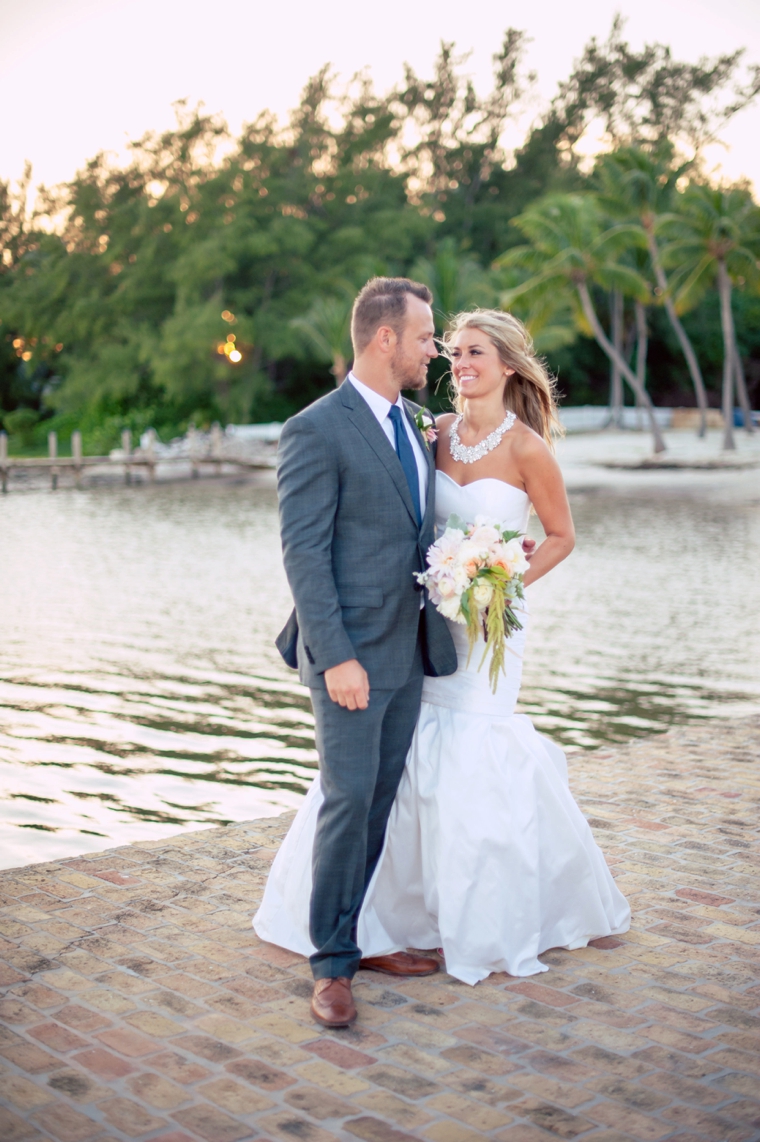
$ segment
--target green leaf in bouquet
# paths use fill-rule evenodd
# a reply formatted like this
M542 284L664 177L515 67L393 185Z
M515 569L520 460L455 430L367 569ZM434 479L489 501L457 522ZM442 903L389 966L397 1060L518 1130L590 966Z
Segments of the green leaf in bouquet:
M459 530L466 534L468 530L468 524L460 518L456 513L450 515L446 523L445 528L448 529Z
M460 607L467 621L467 625L469 648L467 663L468 665L475 645L481 630L481 625L479 613L477 608L474 604L472 599L473 587L469 587L462 595L460 601Z

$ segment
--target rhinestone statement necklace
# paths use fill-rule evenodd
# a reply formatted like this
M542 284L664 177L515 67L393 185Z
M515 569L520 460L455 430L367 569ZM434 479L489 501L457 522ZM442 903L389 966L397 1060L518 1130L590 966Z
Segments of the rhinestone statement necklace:
M513 425L516 419L515 412L509 411L501 425L489 434L485 439L473 446L466 446L461 443L458 432L462 419L461 415L457 416L451 427L449 440L451 456L457 461L465 463L474 463L498 446L503 436Z

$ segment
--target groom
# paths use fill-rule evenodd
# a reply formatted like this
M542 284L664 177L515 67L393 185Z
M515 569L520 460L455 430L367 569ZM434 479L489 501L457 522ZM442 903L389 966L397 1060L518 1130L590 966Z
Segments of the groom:
M414 421L416 406L401 399L401 391L423 389L430 360L437 356L430 290L405 278L374 278L357 296L352 315L353 368L343 385L290 419L283 428L278 453L278 484L284 564L296 607L276 645L311 691L323 795L314 842L310 932L316 950L310 959L315 982L311 1011L327 1027L347 1026L357 1017L350 982L359 967L407 976L432 974L438 961L401 952L363 960L357 942L357 922L364 895L382 850L387 822L420 709L423 673L437 676L455 673L458 660L445 622L416 583L414 573L425 569L425 553L434 539L434 457Z

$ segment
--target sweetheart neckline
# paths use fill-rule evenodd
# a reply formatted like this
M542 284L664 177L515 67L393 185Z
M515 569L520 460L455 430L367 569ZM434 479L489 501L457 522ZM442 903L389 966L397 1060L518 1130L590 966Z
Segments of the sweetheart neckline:
M462 490L483 482L496 482L503 486L511 489L528 498L527 492L507 482L494 477L486 477L473 481L469 482L465 485L461 485L445 472L441 469L436 469L436 473L446 477L448 480L458 488Z

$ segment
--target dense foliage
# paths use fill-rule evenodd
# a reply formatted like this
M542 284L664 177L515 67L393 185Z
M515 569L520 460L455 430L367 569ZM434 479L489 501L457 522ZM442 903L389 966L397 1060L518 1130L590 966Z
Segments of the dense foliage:
M410 274L430 283L440 324L456 308L510 299L529 320L570 404L607 401L611 369L571 291L555 286L539 300L522 290L529 270L504 254L524 241L536 211L581 210L589 233L642 225L642 211L613 169L616 154L650 164L660 200L650 205L670 252L672 296L700 363L710 404L718 404L724 349L714 275L700 263L693 222L691 233L692 276L678 264L677 251L688 235L673 222L700 183L698 149L760 89L757 68L743 88L736 84L740 55L681 65L659 44L632 53L616 23L606 43L591 42L549 108L508 162L499 140L532 80L520 68L524 34L510 30L494 60L494 89L484 98L474 92L451 45L443 45L431 80L408 70L397 89L380 96L363 76L339 97L327 68L310 80L286 127L264 112L234 140L221 121L179 105L175 130L134 143L132 163L120 169L99 154L67 186L40 194L35 212L26 213L27 186L0 185L0 416L18 445L33 447L50 427L84 430L86 449L100 451L117 443L121 429L155 426L164 437L195 423L283 419L341 379L350 360L348 318L353 292L373 273ZM642 242L609 243L604 265L587 278L602 325L609 326L611 290L624 293L621 351L632 357L635 304L646 304L648 328L645 383L655 403L694 404L693 383ZM760 303L747 267L733 276L733 319L750 391L760 397ZM574 147L591 120L602 117L612 152L589 170L581 166ZM741 246L757 258L750 192L738 190L749 207ZM689 167L675 157L684 146L698 157Z

